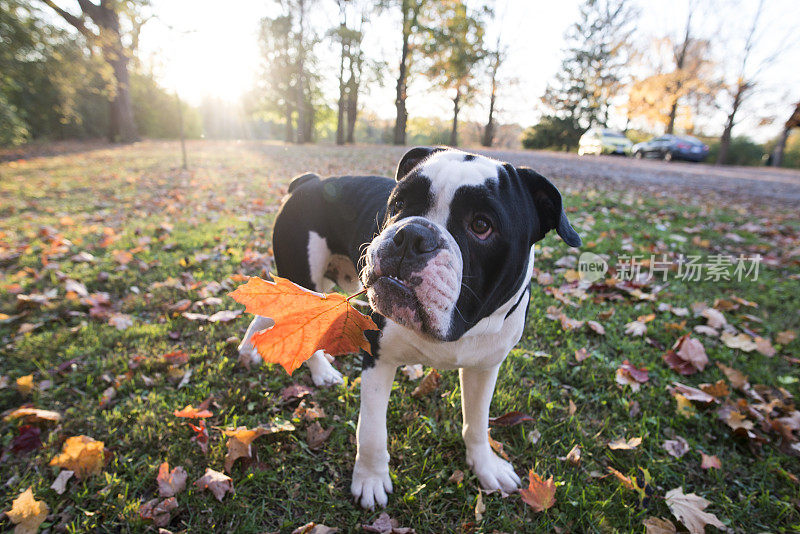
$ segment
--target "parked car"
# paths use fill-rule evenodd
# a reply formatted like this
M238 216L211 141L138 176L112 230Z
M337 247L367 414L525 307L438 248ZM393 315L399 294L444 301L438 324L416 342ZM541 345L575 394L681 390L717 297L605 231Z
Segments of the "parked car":
M680 136L668 134L656 137L648 141L635 144L632 149L633 156L638 159L646 157L656 158L660 158L666 161L677 160L682 160L698 162L702 161L709 155L709 147L698 139L690 136Z
M632 147L632 142L625 137L621 132L602 128L591 128L580 137L578 151L578 155L593 154L610 154L629 155Z

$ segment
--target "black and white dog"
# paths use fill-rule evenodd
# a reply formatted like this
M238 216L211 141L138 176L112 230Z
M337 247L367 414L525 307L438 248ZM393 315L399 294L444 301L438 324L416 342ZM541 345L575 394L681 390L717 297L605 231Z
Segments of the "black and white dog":
M512 465L492 452L487 437L489 410L499 366L522 336L529 302L535 243L553 228L568 245L578 247L582 242L566 217L558 189L537 172L457 150L419 147L405 154L397 167L396 180L372 176L348 176L323 179L310 173L297 178L289 185L290 196L280 210L274 226L273 247L278 275L310 289L327 292L336 284L348 292L357 292L364 285L379 332L367 332L373 355L364 354L356 455L351 491L363 507L385 506L392 488L387 447L386 412L396 368L403 364L421 364L439 369L459 369L466 459L485 490L515 491L521 482ZM307 362L316 385L335 385L343 380L324 352L319 350ZM238 350L246 356L258 357L250 341L252 334L273 324L268 318L256 317Z

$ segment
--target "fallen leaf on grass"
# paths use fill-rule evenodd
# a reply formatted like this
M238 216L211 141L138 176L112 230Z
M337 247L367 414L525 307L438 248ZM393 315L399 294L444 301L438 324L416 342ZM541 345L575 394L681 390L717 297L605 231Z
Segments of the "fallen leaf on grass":
M410 380L417 380L423 377L424 373L423 366L420 364L415 364L411 365L405 365L401 367L401 372Z
M670 520L655 517L651 517L646 520L643 523L646 529L646 534L676 534L677 531L675 526Z
M615 380L617 384L630 386L633 392L638 392L642 384L646 383L649 379L648 372L645 367L639 368L633 365L626 359L616 371Z
M704 534L705 526L710 524L724 531L728 528L713 514L702 511L711 503L700 496L693 493L687 494L683 493L682 487L670 490L665 496L665 501L673 515L689 530L690 534Z
M552 475L548 480L544 480L531 469L529 472L529 486L520 490L521 499L527 504L536 512L541 512L553 506L556 502L555 497L556 487Z
M642 336L646 333L647 329L646 324L638 320L630 322L625 325L625 333L631 336Z
M62 469L50 487L52 489L59 495L62 495L66 490L66 484L74 474L74 472L70 470Z
M422 381L412 392L412 397L421 397L429 394L436 390L439 386L441 381L441 376L436 369L431 369Z
M605 335L605 329L602 324L596 321L590 320L586 322L587 326L593 331L599 335Z
M165 461L160 466L156 480L159 488L159 495L164 498L175 496L184 490L187 478L187 473L182 466L178 466L171 470L169 468L169 464Z
M281 398L283 402L295 399L300 399L308 395L313 395L314 389L302 384L293 384L288 386L281 391Z
M47 421L57 422L61 420L61 416L58 412L46 410L43 410L31 407L23 407L15 409L6 415L3 420L7 422L16 419L22 418L28 423L33 423Z
M33 379L33 375L27 375L22 377L21 377L16 380L16 388L20 395L24 396L28 396L32 392L34 385Z
M731 411L724 420L733 431L742 430L752 430L754 427L754 423L746 418L746 416L737 411Z
M483 514L485 513L486 509L482 496L482 493L479 489L474 509L474 513L476 522L480 523L483 518Z
M388 513L384 512L370 525L363 524L362 528L365 532L381 534L415 534L414 529L407 527L400 527L398 521L390 517Z
M517 411L512 411L495 418L489 418L489 422L490 426L503 427L515 426L524 422L530 421L534 421L534 418L527 414Z
M502 443L493 439L491 435L491 429L487 429L488 441L491 448L499 455L508 461L510 461L508 454L504 451L504 447Z
M296 428L290 423L284 422L267 426L260 426L253 429L249 429L244 426L238 427L234 429L224 429L223 434L229 438L226 443L227 447L227 453L225 459L225 470L230 472L235 461L239 458L252 458L252 442L260 436L283 431L292 431Z
M763 355L769 357L775 357L776 351L769 339L760 337L757 337L753 340L756 346L756 350Z
M708 404L718 402L714 396L702 390L685 385L678 382L673 382L669 388L671 392L680 394L689 400L705 404Z
M463 482L464 478L464 472L460 470L455 470L448 480L449 483L461 484Z
M661 445L667 452L667 453L676 458L680 458L686 454L690 449L688 442L681 436L676 436L676 438L672 440L667 440Z
M114 313L108 320L108 324L115 327L116 329L121 331L127 329L133 325L133 319L130 315L118 313Z
M794 341L797 337L797 333L792 330L783 331L778 333L776 337L776 342L781 345L786 345Z
M676 401L677 405L676 410L679 415L689 418L695 415L696 411L690 400L682 394L676 392L672 394Z
M78 281L70 279L66 279L64 288L67 294L73 293L73 299L75 295L81 297L88 297L88 292L85 285Z
M179 507L175 497L170 497L165 499L154 498L140 507L139 513L142 518L146 520L152 520L154 525L158 527L163 527L169 524L171 520L171 512Z
M723 313L713 308L705 308L701 313L702 317L706 318L708 326L715 329L719 329L724 327L728 323Z
M201 419L198 426L191 423L187 423L190 428L195 432L195 436L192 437L191 440L196 442L204 454L207 454L208 450L208 444L209 436L205 421Z
M750 352L756 349L757 345L751 337L745 333L735 334L726 331L721 334L720 339L728 348L739 349L745 352Z
M731 393L725 381L720 379L713 384L705 383L699 386L702 391L716 398L726 397Z
M318 403L314 402L308 403L304 398L293 412L293 418L295 418L310 422L320 418L324 418L326 416L323 408Z
M201 489L207 489L221 502L226 494L229 492L234 493L232 479L224 474L210 468L206 468L205 474L193 484Z
M608 447L613 450L632 450L639 446L642 442L642 437L635 437L626 440L625 438L618 438L608 443Z
M292 531L292 534L334 534L339 532L339 528L333 528L322 524L318 524L314 522L310 522Z
M180 410L174 410L174 416L182 418L197 419L201 419L205 418L212 417L213 413L206 409L202 409L194 408L191 404Z
M11 509L5 512L6 515L16 526L14 530L15 534L34 534L38 531L39 527L45 520L49 512L49 508L45 502L36 500L30 487L20 494L17 498L13 500Z
M721 469L722 467L720 459L714 455L708 455L701 452L701 458L702 456L701 465L701 469Z
M315 450L320 449L333 431L333 427L330 427L325 431L318 421L316 421L307 428L307 443L310 449Z
M10 448L15 454L26 453L38 448L41 447L42 443L40 438L41 430L37 427L30 425L22 425L18 430L18 435L13 438Z
M101 472L105 460L104 443L84 435L68 437L63 446L62 452L51 460L49 465L56 466L73 471L78 479L83 479Z
M718 337L720 332L708 326L704 325L696 325L693 329L696 333L704 335L711 337Z
M565 457L558 459L564 460L571 464L571 465L576 466L580 465L581 461L581 449L579 445L575 445L567 454Z
M742 390L749 388L748 376L733 368L719 362L715 364L726 376L734 388Z
M691 375L703 370L708 363L708 358L701 342L691 337L687 334L679 338L671 349L661 357L669 367L682 375Z
M224 310L215 313L208 317L208 322L216 323L217 322L228 322L233 320L237 318L243 312L240 310Z
M268 282L255 277L229 294L238 302L245 305L247 312L272 318L276 325L253 335L251 340L265 362L281 364L290 374L316 351L322 349L334 356L363 350L370 354L370 346L364 334L364 330L379 330L371 318L360 313L351 306L345 296L336 293L325 295L307 290L283 278L273 276L274 282Z
M629 477L612 467L608 466L607 468L610 473L614 475L619 482L626 488L631 490L636 491L637 488L635 482Z
M578 362L582 362L585 360L589 357L589 353L587 349L585 348L580 348L575 351L575 360Z
M161 357L166 363L171 365L178 366L185 364L189 361L189 356L185 351L181 350L177 350L170 352L163 355Z

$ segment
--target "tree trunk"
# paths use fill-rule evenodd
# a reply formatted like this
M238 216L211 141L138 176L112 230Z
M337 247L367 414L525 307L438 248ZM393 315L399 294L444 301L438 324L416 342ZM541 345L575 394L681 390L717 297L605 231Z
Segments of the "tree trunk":
M681 71L684 67L689 44L691 39L691 24L692 16L691 5L690 10L687 20L683 42L679 53L676 58L676 70ZM669 119L666 131L667 134L672 134L674 130L674 124L676 119L679 97L676 96L671 106L670 110ZM679 78L673 93L678 95L681 89L683 84Z
M453 97L454 111L453 115L452 128L450 138L450 144L453 148L458 146L458 116L460 109L460 102L461 96L460 89L458 89L454 98Z
M678 99L676 98L672 103L670 111L668 124L666 128L666 134L672 134L674 130L674 125L676 117L678 104Z
M735 124L735 116L741 104L743 95L747 87L740 81L737 86L731 110L729 114L722 134L720 138L720 145L716 163L718 165L724 165L727 161L732 134L732 129Z
M396 87L396 97L395 101L396 111L396 117L393 140L395 145L406 145L406 139L407 112L406 105L407 73L409 50L409 43L411 28L411 19L409 0L403 0L401 6L403 18L403 38L399 71Z
M782 166L784 156L785 148L787 141L791 128L787 127L783 129L777 143L772 152L771 157L770 166L777 167Z
M284 137L286 142L290 143L294 141L293 116L293 110L290 104L287 102L285 106L285 133Z
M720 139L719 151L717 156L716 165L722 165L726 163L731 140L731 135L733 124L733 114L729 115L724 129Z
M487 123L484 129L482 140L482 145L485 147L491 147L494 140L494 113L496 98L496 80L494 76L492 78L492 87L490 99L489 114Z
M305 53L304 32L305 10L305 4L304 0L299 0L298 4L299 12L299 22L296 46L298 50L297 59L297 64L296 99L295 106L298 116L295 143L302 144L307 141L305 134L307 131L307 126L305 84L305 74L304 67Z
M305 121L303 125L303 136L304 142L314 142L315 111L311 102L307 97L305 104Z
M106 1L97 5L88 0L77 0L83 14L80 18L62 9L52 0L41 0L68 23L74 27L91 42L99 42L102 46L104 60L112 67L116 84L115 95L110 101L109 139L113 142L133 142L139 138L134 118L129 82L128 62L130 58L123 44L118 13ZM87 15L100 31L95 32L86 26L84 19ZM138 39L134 35L134 46Z
M337 119L336 142L337 145L343 145L345 141L345 105L346 99L345 92L345 88L343 80L343 73L344 53L342 53L342 58L340 66L339 91L339 97L337 105Z
M129 59L124 52L110 54L106 51L105 56L114 55L115 59L107 59L113 70L116 83L116 89L114 97L110 101L109 141L128 143L138 140L138 133L134 118L130 89L128 65Z
M358 87L351 87L348 92L347 109L347 129L346 142L350 144L354 144L354 133L358 110Z

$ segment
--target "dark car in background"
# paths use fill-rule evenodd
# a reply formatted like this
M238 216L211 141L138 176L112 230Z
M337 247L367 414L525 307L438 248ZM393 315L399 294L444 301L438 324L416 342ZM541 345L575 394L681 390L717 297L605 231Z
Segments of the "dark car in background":
M666 161L677 160L681 160L699 162L704 160L709 155L709 147L698 139L690 136L680 136L668 134L656 137L648 141L635 144L632 148L632 154L635 158L640 159L645 157L662 159Z

